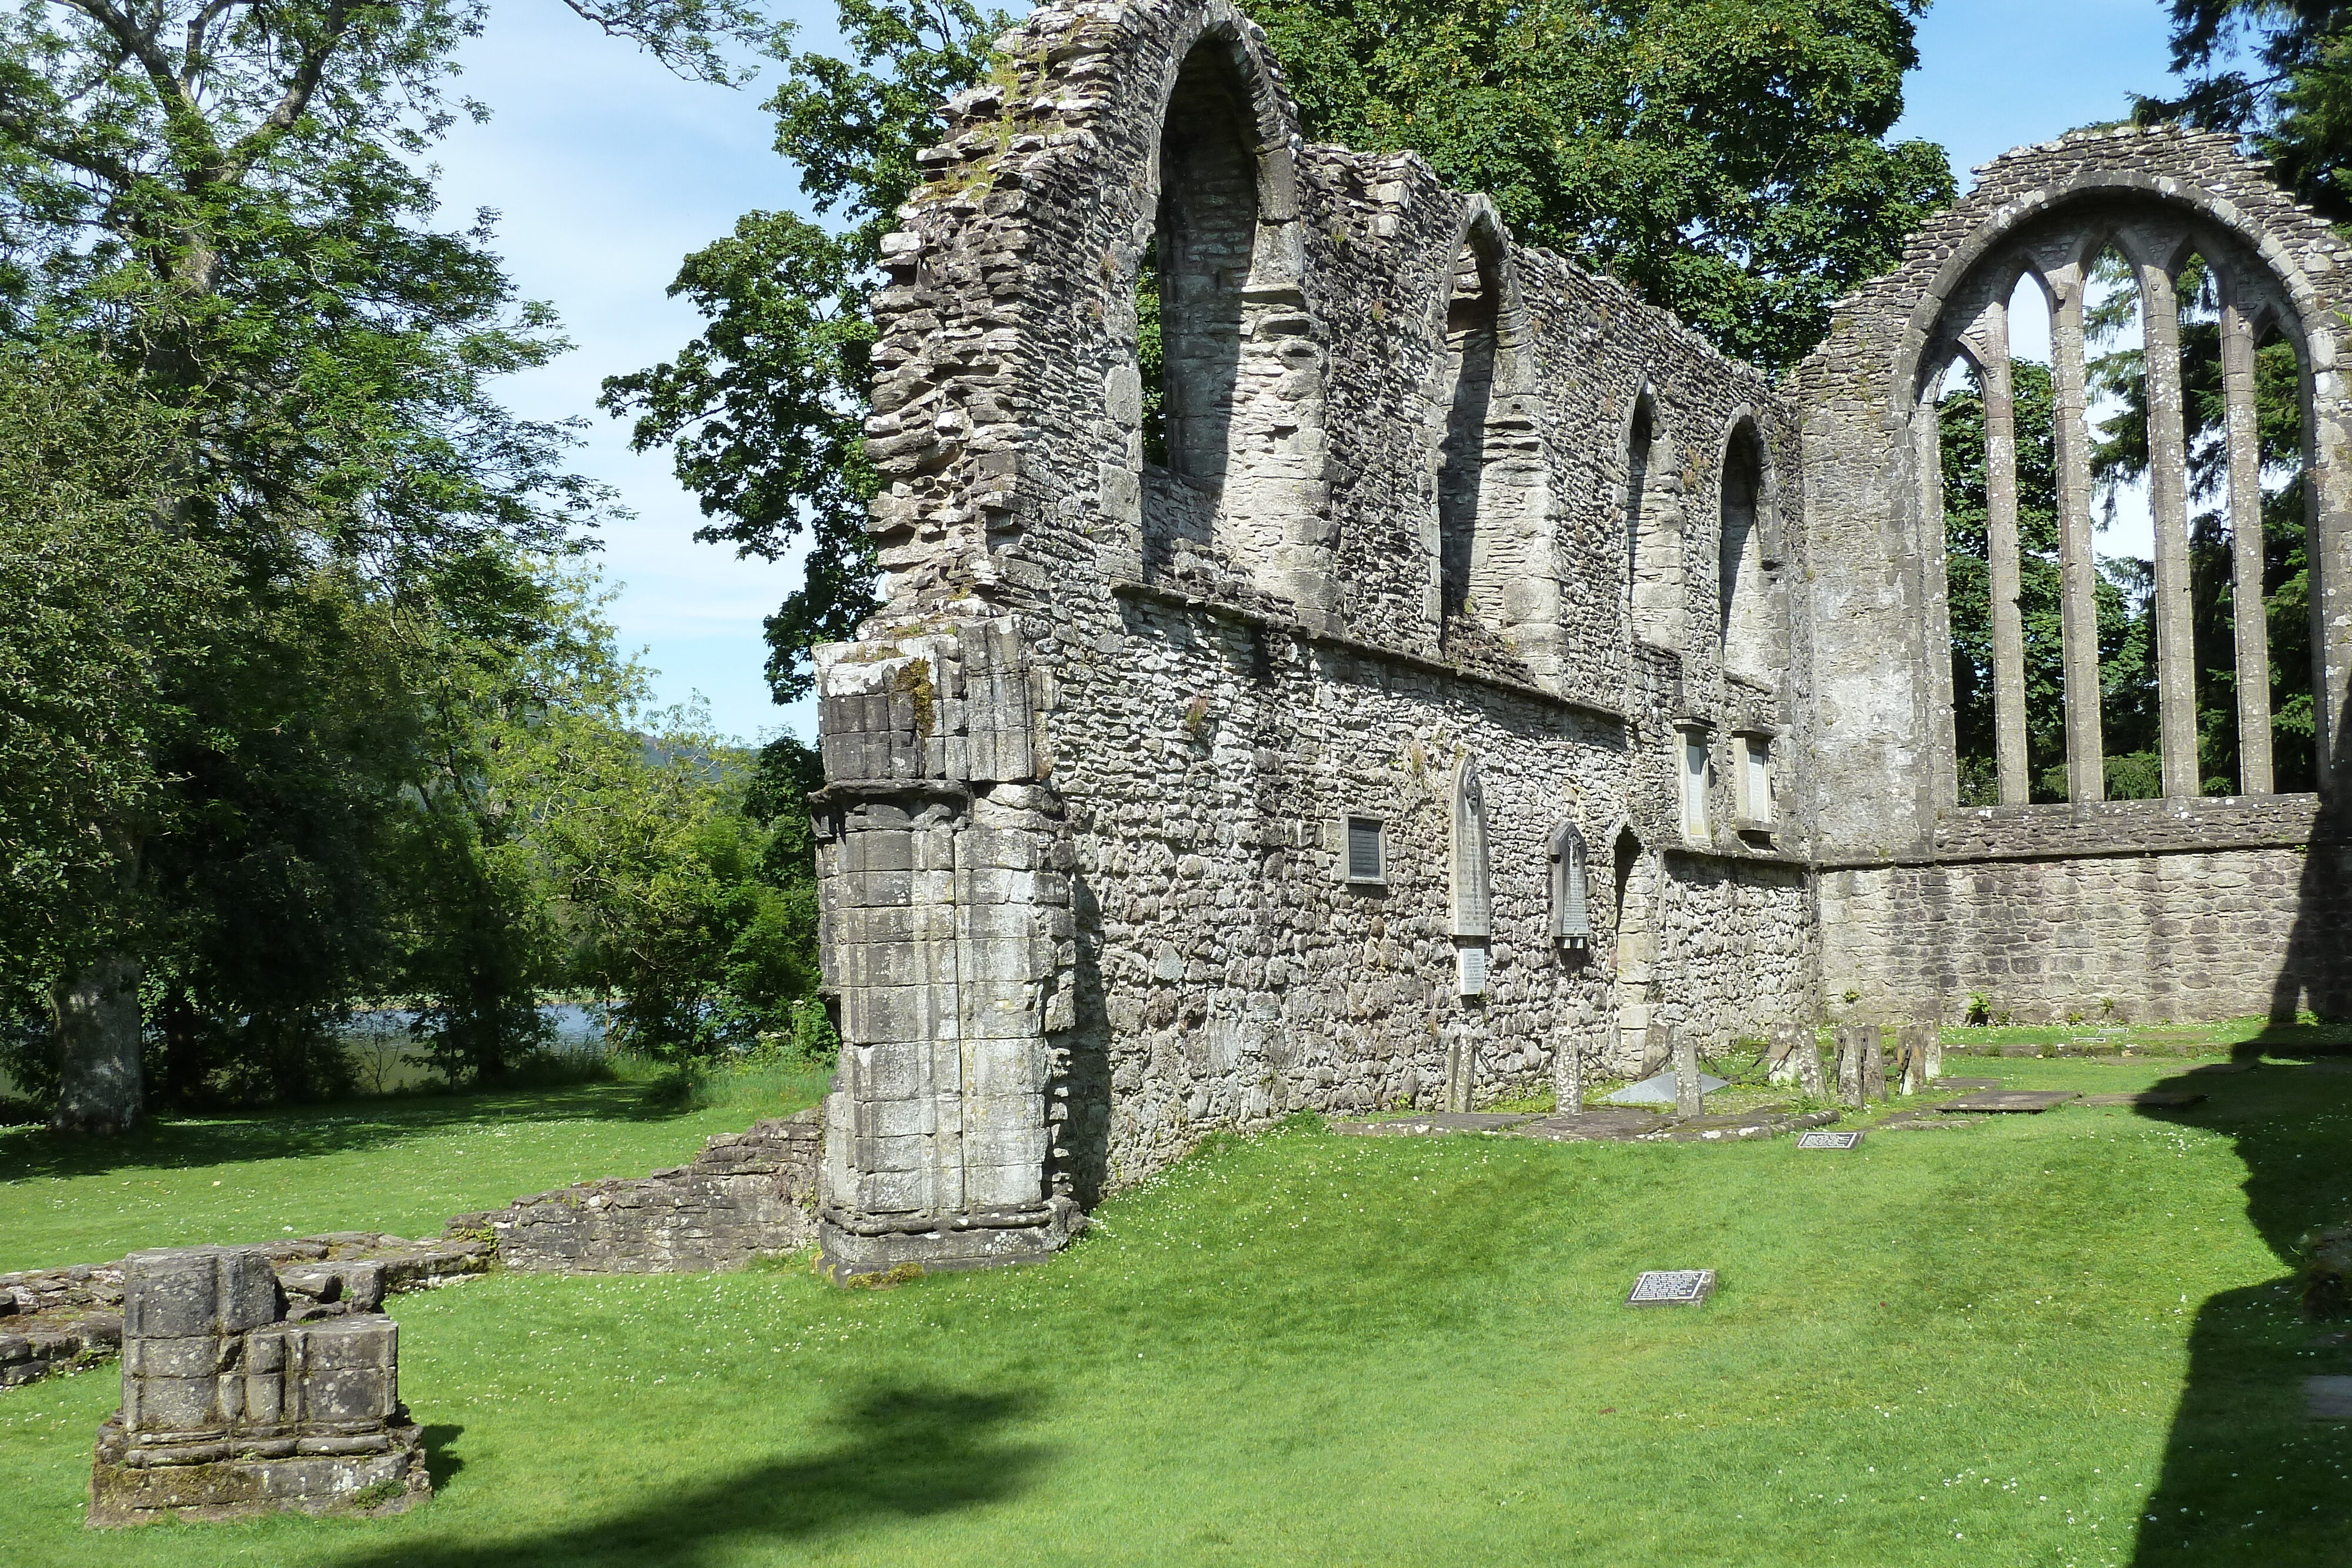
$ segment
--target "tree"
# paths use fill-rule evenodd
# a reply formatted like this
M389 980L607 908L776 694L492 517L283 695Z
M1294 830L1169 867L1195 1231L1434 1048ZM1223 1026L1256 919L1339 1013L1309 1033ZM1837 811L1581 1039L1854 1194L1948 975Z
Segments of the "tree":
M2274 176L2299 198L2337 221L2352 218L2352 5L2312 0L2172 0L2171 68L2184 81L2178 96L2137 98L2134 114L2143 124L2176 120L2242 134L2256 152L2273 162Z
M542 362L562 346L544 308L516 304L479 225L460 233L433 227L435 198L423 154L447 120L442 89L456 45L480 26L483 5L465 0L333 0L315 5L261 0L33 0L0 18L0 335L76 347L120 367L140 399L165 415L173 446L152 499L163 535L196 541L226 563L249 610L236 653L211 660L173 699L205 713L170 767L152 764L185 800L175 822L251 826L305 801L319 766L341 775L353 729L327 715L296 727L305 744L276 746L289 708L305 708L302 673L331 668L340 638L396 654L421 622L504 619L518 598L509 567L516 549L559 549L603 498L562 467L564 431L513 419L488 392L496 375ZM266 906L356 911L364 838L314 817L315 832L266 833L281 875L222 882L220 862L184 837L177 891L191 895L263 894ZM58 982L58 1024L68 1061L137 1062L135 985L153 937L125 926L118 947L87 954ZM688 75L729 76L721 46L765 33L737 0L566 0L588 20L640 43ZM142 816L98 823L148 894L162 894L172 857ZM62 1118L92 1127L126 1124L141 1104L135 1069ZM267 638L325 636L310 653ZM354 781L352 804L382 795Z
M1455 187L1487 193L1520 238L1570 252L1618 276L1735 356L1777 369L1800 360L1825 332L1832 301L1898 259L1907 234L1955 193L1946 156L1932 142L1885 141L1902 109L1902 76L1917 64L1913 25L1926 0L1275 0L1254 6L1297 99L1307 137L1375 151L1417 149Z

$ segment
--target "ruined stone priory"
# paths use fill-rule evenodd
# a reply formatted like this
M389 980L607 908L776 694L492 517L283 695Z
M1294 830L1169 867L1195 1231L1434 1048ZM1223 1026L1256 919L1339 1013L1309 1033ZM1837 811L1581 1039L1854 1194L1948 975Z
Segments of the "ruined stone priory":
M1052 1251L1107 1189L1150 1176L1213 1130L1262 1128L1296 1111L1471 1108L1586 1075L1648 1071L1677 1036L1710 1048L1792 1024L1958 1021L1975 995L2024 1021L2083 1013L2142 1020L2346 1010L2342 727L2352 670L2352 421L2344 367L2352 248L2218 138L2173 129L2087 131L2005 155L1911 242L1900 267L1842 302L1822 348L1780 379L1730 360L1612 280L1516 240L1484 197L1444 188L1420 157L1307 144L1258 29L1226 0L1055 0L1005 36L993 76L940 108L947 128L884 250L869 440L884 604L851 642L819 650L824 981L845 1046L825 1114L820 1241L835 1273L1015 1260ZM2317 792L2273 792L2267 682L2241 681L2243 795L2204 797L2197 775L2176 280L2194 256L2218 282L2231 440L2223 507L2260 602L2262 476L2252 441L2252 350L2272 335L2294 346L2304 391ZM2129 260L2147 315L2150 421L2164 797L2104 800L2083 319L2092 259L2112 248ZM2024 277L2049 301L2062 515L2067 800L2028 801L2009 302ZM1937 398L1957 365L1984 389L2000 806L1960 808ZM2268 669L2261 615L2238 627L2238 669Z

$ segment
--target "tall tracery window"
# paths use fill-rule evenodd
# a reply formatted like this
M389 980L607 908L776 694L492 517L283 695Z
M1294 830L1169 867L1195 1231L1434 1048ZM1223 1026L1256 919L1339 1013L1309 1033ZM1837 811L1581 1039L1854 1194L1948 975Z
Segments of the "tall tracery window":
M2293 586L2304 533L2302 367L2292 338L2273 338L2283 305L2261 262L2248 255L2214 261L2158 225L2142 225L2111 239L2076 232L2022 249L1998 272L1968 327L1947 334L1958 355L1925 386L1936 420L1952 652L1956 797L1962 805L2312 789L2310 633Z

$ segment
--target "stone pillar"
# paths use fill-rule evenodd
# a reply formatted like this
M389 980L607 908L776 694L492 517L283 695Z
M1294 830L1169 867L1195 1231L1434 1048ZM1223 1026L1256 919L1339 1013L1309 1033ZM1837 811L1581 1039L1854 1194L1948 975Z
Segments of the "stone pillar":
M2163 791L2168 799L2201 794L2201 774L2197 745L2196 679L2190 582L2185 413L2181 381L2179 305L2171 277L2162 267L2139 266L2155 556L2154 614L2158 668L2158 695Z
M2221 327L2221 368L2225 399L2228 465L2228 512L2232 538L2232 589L2238 718L2240 737L2240 792L2263 795L2273 790L2270 672L2263 589L2264 546L2254 371L2254 343L2252 325L2234 299L2223 305Z
M2053 314L2053 371L2063 583L2063 679L2069 800L2078 804L2104 800L2101 686L2098 656L2089 434L2085 424L2084 277L2081 265L2071 263L2046 275L2056 303Z
M2005 805L2025 804L2031 798L2025 721L2014 399L2006 300L1990 307L1982 328L1979 370L1984 408L1988 473L1988 549L1997 760L2000 801Z
M1559 1113L1572 1115L1581 1114L1583 1111L1584 1083L1582 1041L1572 1030L1563 1035L1557 1047L1559 1057L1556 1062L1556 1108Z
M1676 1088L1676 1112L1682 1117L1696 1117L1704 1113L1704 1103L1695 1031L1688 1029L1671 1030Z
M1878 1025L1863 1025L1861 1029L1863 1092L1865 1100L1885 1102L1889 1096L1884 1032Z
M815 798L824 986L837 999L843 1058L826 1102L818 1232L824 1266L835 1278L899 1268L960 1268L1041 1258L1063 1245L1079 1223L1076 1201L1049 1179L1049 1038L1073 1028L1075 943L1069 874L1074 860L1058 797L1040 781L1034 706L1011 622L958 622L819 651L820 729L828 784Z

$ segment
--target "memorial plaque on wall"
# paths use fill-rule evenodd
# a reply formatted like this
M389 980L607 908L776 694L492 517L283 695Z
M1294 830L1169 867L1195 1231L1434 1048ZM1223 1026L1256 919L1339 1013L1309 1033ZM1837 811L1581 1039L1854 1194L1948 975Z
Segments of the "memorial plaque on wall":
M1861 1131L1837 1131L1815 1130L1802 1133L1797 1140L1797 1147L1801 1150L1829 1150L1850 1151L1857 1147L1865 1134Z
M1714 1270L1647 1271L1641 1274L1624 1304L1634 1307L1702 1304L1715 1289L1717 1277Z

